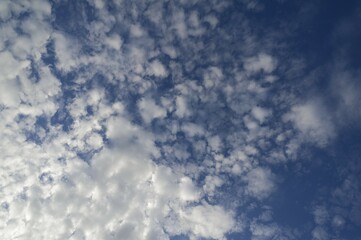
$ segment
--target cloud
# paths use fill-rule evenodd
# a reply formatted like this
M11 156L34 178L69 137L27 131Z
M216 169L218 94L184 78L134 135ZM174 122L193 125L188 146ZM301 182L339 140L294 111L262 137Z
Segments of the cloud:
M15 107L19 105L21 100L20 98L19 89L21 88L20 83L15 79L18 77L23 78L27 78L27 69L30 64L30 62L26 60L17 61L10 52L0 52L0 64L4 65L4 70L0 78L1 89L2 89L0 98L1 104L7 106L11 107Z
M216 67L210 67L205 73L203 77L204 85L207 88L211 88L220 84L222 84L221 83L223 76L222 70Z
M56 54L57 62L57 66L60 70L65 71L69 71L73 69L80 63L79 50L77 44L73 43L74 42L69 41L68 37L67 37L60 33L55 33L51 35L54 42Z
M8 207L7 214L3 219L7 227L2 229L5 237L38 238L45 235L50 239L77 237L111 239L118 236L136 239L151 239L155 236L167 239L167 234L162 230L162 226L166 226L167 216L173 212L179 225L177 232L189 233L196 237L207 237L222 238L234 225L233 216L218 206L211 206L203 203L188 207L187 202L197 202L200 198L200 192L189 177L178 175L169 168L155 165L150 159L150 155L159 155L151 136L132 124L122 117L112 117L107 122L107 138L114 143L112 148L107 147L93 157L91 166L77 158L70 159L65 155L60 155L67 159L66 165L54 158L51 154L63 154L59 151L46 153L40 148L34 148L41 154L54 160L44 162L44 166L37 166L19 159L20 169L16 169L14 160L11 167L8 171L19 176L15 178L3 179L5 184L13 184L5 189L5 200ZM21 221L27 221L31 225L22 225ZM58 137L53 140L54 144L59 141ZM33 146L25 141L23 145ZM14 228L10 227L13 220ZM55 224L62 227L55 228Z
M138 104L140 113L144 121L148 124L154 119L157 118L163 118L166 116L166 112L163 108L159 106L151 99L141 99Z
M243 1L241 6L222 1L139 2L90 0L77 2L41 1L32 4L25 1L0 2L0 19L4 23L0 30L0 64L3 68L0 78L0 128L2 139L0 146L0 177L1 181L0 202L0 231L5 239L169 239L180 237L195 239L226 239L238 234L251 235L252 239L293 239L287 230L272 217L270 195L279 189L279 172L289 174L294 167L292 160L297 157L299 147L306 141L315 146L324 146L336 136L337 126L323 98L317 97L302 101L285 82L284 63L278 42L269 36L277 33L272 30L260 39L257 25L243 10L261 10L264 6L258 1ZM347 195L353 195L352 201L357 202L359 196L349 189L350 182L346 182L332 193L334 201L353 207L353 213L335 212L326 207L313 209L315 225L311 235L316 239L325 239L328 224L337 231L352 221L357 223L359 206L348 202ZM340 109L345 108L348 113L357 109L357 85L348 84L335 84L334 95L338 97ZM288 48L282 44L282 53Z
M163 64L160 61L156 60L155 60L150 63L149 70L150 75L153 75L157 77L163 77L161 78L167 77L168 73L166 69Z
M256 119L261 123L263 123L266 119L271 113L270 111L264 108L259 107L256 107L252 108L252 114L255 119Z
M267 239L275 237L278 235L279 229L276 225L272 224L265 224L253 222L250 227L250 229L252 233L252 239Z
M333 227L338 228L342 228L344 226L345 222L344 218L343 217L339 215L335 215L332 220L332 223Z
M113 34L108 37L107 36L106 42L111 48L115 48L114 49L119 51L121 49L123 42L122 44L122 40L119 35L115 34Z
M207 205L202 205L191 208L181 213L181 221L185 228L192 232L195 237L212 238L216 239L220 239L224 238L224 234L230 231L235 225L232 215L226 212L225 210L218 206L212 206L205 204Z
M360 102L360 98L359 94L361 87L358 80L360 77L360 73L351 69L347 69L346 67L342 67L335 64L330 85L331 95L324 98L331 99L337 103L333 106L334 112L334 118L339 128L343 129L342 128L350 124L350 123L358 125L357 123L361 117L359 113L361 108Z
M276 69L277 65L277 61L271 56L267 54L261 53L258 56L245 59L244 66L245 70L251 73L255 73L261 71L265 72L266 73L270 73L274 71Z
M330 116L322 107L319 102L315 101L311 101L304 104L292 107L291 111L284 116L284 120L293 122L295 126L307 139L306 141L314 142L320 145L324 145L335 136L336 133L332 121L330 120Z
M326 230L321 227L316 227L312 232L312 236L314 240L324 240L329 239L329 237L326 231Z
M189 115L190 114L190 110L188 108L186 98L182 96L178 96L176 99L176 109L175 114L180 117L185 117Z
M173 15L173 24L172 28L176 31L177 34L180 39L184 39L188 37L187 26L185 20L185 15L183 10L179 10L178 12Z
M146 24L134 19L141 16L142 7L135 4L132 18L125 15L123 6L113 5L119 14L113 17L107 6L97 0L69 5L56 2L51 5L25 4L20 11L17 4L5 5L15 13L29 12L30 18L11 20L8 29L2 29L7 42L13 42L8 48L0 53L0 60L6 68L1 79L1 129L4 135L1 147L2 158L6 162L2 166L2 180L4 187L1 193L1 230L6 238L89 239L116 239L120 237L131 239L168 239L174 235L184 234L194 239L205 238L225 239L228 233L235 230L237 224L234 208L215 202L227 180L219 175L222 171L240 176L252 168L251 163L239 154L237 158L223 156L223 151L229 140L217 133L218 125L224 125L213 112L220 110L224 120L228 114L222 107L226 104L220 101L224 83L228 81L227 73L218 60L210 64L206 63L195 77L204 81L190 80L185 81L183 75L203 62L201 37L209 35L208 28L215 32L219 23L217 13L206 11L186 11L176 4L171 6L174 10L169 19L158 18L158 6L148 12L149 19L160 26L153 33ZM226 96L236 108L240 91L247 100L252 101L248 92L263 92L258 85L247 81L236 86L236 90ZM247 179L249 195L265 195L266 190L256 184L250 172ZM159 136L152 132L154 118L164 133ZM252 115L258 121L262 121L266 114L259 109ZM167 78L162 94L155 78ZM70 14L68 19L59 17L64 10L77 10L77 14ZM205 156L210 164L198 165L197 161ZM88 9L94 9L93 20L89 21ZM258 70L270 71L263 63L253 63L262 65ZM218 12L227 6L221 4L214 7ZM198 177L203 174L208 176L203 184ZM182 39L182 44L173 44L176 38ZM236 133L246 134L246 130L239 128ZM245 107L238 112L248 112L251 107ZM18 27L26 34L18 34ZM125 29L120 29L120 22L125 25ZM268 171L259 170L268 176ZM213 91L210 95L205 87ZM3 12L1 17L8 18Z
M247 193L253 197L260 199L263 199L269 196L276 188L275 179L275 175L268 169L260 167L259 167L252 169L245 177L245 179L247 183L247 188L246 186Z
M313 212L314 218L315 223L320 225L325 224L329 217L329 215L327 209L323 206L317 206L314 210Z
M216 189L224 184L224 182L220 177L216 176L207 176L205 180L205 185L203 187L204 190L207 195L212 196L216 193Z

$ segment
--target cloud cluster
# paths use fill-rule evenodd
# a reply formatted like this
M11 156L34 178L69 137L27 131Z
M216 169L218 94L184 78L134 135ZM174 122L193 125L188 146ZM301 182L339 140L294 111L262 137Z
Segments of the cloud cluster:
M0 64L3 68L0 78L0 128L2 139L0 145L0 235L7 239L169 239L185 236L190 239L226 239L233 235L255 239L296 239L296 232L275 222L272 215L272 207L267 206L282 179L278 174L282 168L297 158L300 147L305 142L321 147L327 146L337 134L337 126L322 100L316 97L305 101L291 99L280 85L282 58L273 52L277 45L272 38L262 39L252 32L253 24L245 15L233 11L232 3L217 0L172 2L166 1L40 1L29 3L20 0L0 2ZM316 206L313 211L315 227L308 235L316 239L327 239L327 223L339 230L345 223L346 216L342 212L329 214L327 207ZM341 92L342 106L356 105L356 93L346 85ZM243 11L262 11L264 6L258 1L241 1ZM332 194L335 199L342 198L350 191L346 182Z

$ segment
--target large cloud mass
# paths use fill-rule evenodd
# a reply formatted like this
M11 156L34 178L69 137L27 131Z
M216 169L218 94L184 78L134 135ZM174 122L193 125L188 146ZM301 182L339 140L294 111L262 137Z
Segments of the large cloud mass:
M331 87L332 96L338 104L337 110L331 111L326 98L314 96L306 100L300 97L292 84L285 81L293 74L300 76L302 69L299 59L291 54L284 54L289 47L286 43L279 44L281 33L275 30L261 31L257 22L252 21L252 15L263 11L266 5L258 1L241 1L236 3L225 1L108 1L92 0L70 1L0 1L0 235L2 239L209 239L328 239L333 233L337 238L348 220L357 225L360 219L345 210L349 206L359 211L360 205L350 203L345 195L351 192L356 203L359 197L357 180L352 187L343 179L335 190L328 189L334 204L344 204L343 208L332 211L330 205L312 202L304 235L298 227L282 223L283 212L273 217L273 208L277 210L277 199L282 199L282 190L295 189L287 181L292 170L298 175L310 173L298 158L307 143L324 150L335 140L345 123L341 124L343 111L353 122L360 115L349 112L359 107L357 94L358 86L351 88L354 77L342 84L332 78ZM352 165L343 167L351 172ZM336 91L338 84L342 90Z

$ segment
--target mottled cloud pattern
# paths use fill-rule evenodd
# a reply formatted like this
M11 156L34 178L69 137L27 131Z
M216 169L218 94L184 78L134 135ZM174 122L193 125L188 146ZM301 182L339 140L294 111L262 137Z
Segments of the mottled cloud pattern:
M337 53L322 66L316 67L307 62L308 53L293 49L294 39L306 12L317 11L317 6L310 4L307 9L295 3L297 11L284 1L274 1L274 8L293 8L300 20L282 24L280 28L267 28L276 22L266 23L262 19L271 18L269 2L252 0L234 1L118 1L86 0L76 1L17 0L0 2L0 239L76 239L80 240L105 239L248 239L255 240L278 239L355 239L361 222L361 198L357 142L360 138L359 111L359 71L349 65L346 55L339 63ZM340 27L334 30L335 43L340 33ZM348 141L353 143L346 149L342 147ZM328 184L326 179L336 179ZM353 132L352 138L347 131Z

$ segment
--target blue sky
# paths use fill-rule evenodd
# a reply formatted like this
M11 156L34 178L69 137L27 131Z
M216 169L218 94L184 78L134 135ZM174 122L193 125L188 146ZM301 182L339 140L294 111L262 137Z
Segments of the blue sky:
M360 42L361 4L357 1L291 1L281 0L197 1L193 0L169 1L67 0L14 1L0 1L0 236L4 239L68 239L76 240L110 239L175 239L294 240L302 239L325 240L360 240L361 212L361 124Z

